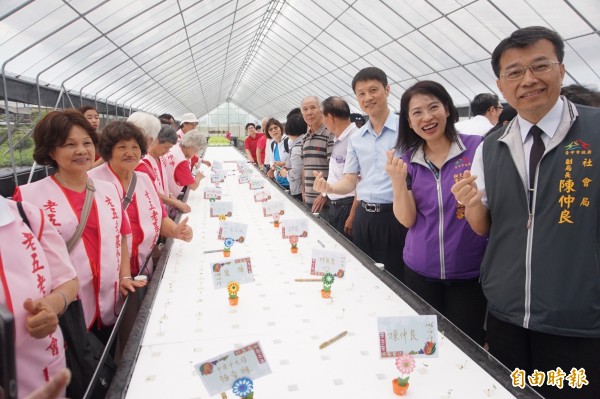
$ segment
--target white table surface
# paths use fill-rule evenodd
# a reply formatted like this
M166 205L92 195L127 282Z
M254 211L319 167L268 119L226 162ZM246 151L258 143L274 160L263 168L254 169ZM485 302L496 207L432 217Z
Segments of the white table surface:
M229 306L226 289L214 290L208 263L223 259L222 253L202 253L207 250L223 248L223 241L217 240L218 218L209 218L209 201L202 198L202 188L210 184L209 170L197 191L190 193L188 201L192 209L189 224L195 229L192 243L174 242L154 303L127 392L127 398L210 398L193 366L202 361L259 340L273 373L254 381L255 398L395 398L390 381L399 375L393 359L380 359L377 318L381 316L415 315L415 311L349 253L345 278L336 280L332 287L332 299L322 299L320 293L323 284L316 282L295 282L294 278L309 278L311 250L323 243L327 249L346 250L313 220L309 220L309 236L299 241L299 254L291 254L289 241L281 238L280 228L273 228L272 217L262 217L262 203L255 203L248 184L238 184L236 163L224 163L231 174L223 184L223 201L234 201L233 216L227 220L249 224L245 243L236 243L231 250L231 258L251 256L256 282L240 286L238 307ZM417 369L411 374L408 398L448 399L481 398L514 398L499 383L440 333L439 358L417 359ZM272 200L285 200L285 218L307 217L290 198L265 182L265 189L271 193ZM227 161L243 160L242 155L232 147L208 147L204 159ZM321 351L318 345L345 330L349 334ZM226 397L235 398L230 390Z

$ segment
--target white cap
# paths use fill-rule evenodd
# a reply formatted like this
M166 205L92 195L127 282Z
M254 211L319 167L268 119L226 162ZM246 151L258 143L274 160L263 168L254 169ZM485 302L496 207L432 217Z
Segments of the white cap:
M199 123L199 122L196 116L192 113L184 113L182 117L181 123Z

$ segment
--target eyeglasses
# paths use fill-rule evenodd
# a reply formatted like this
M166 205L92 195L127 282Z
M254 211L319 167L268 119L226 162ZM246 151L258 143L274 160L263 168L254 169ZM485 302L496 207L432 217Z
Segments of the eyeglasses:
M269 128L268 130L269 132L274 131L279 129L279 126L275 125L270 127Z
M531 71L533 75L538 75L547 72L551 70L554 64L561 64L557 61L543 60L534 63L528 66L518 67L512 67L508 69L502 74L500 76L507 80L517 80L523 78L528 68Z
M503 106L494 106L493 108L500 110L503 110Z

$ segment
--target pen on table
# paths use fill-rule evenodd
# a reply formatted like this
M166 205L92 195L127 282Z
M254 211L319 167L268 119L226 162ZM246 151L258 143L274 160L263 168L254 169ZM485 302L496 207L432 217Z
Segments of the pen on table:
M209 250L203 252L205 253L215 253L223 251L223 249L216 249L214 250Z
M316 241L321 245L321 247L325 248L325 245L319 240Z
M321 349L323 349L328 346L345 336L347 335L348 331L343 331L343 332L328 340L323 343L318 347Z
M297 278L296 277L295 282L320 282L323 280L320 278Z

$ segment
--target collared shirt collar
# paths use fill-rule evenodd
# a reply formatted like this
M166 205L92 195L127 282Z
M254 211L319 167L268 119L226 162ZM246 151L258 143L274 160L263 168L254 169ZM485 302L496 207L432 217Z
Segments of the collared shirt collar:
M344 130L340 136L336 138L334 134L334 143L338 141L344 141L353 130L357 129L355 123L350 123Z
M562 118L563 105L563 100L559 97L556 103L546 115L536 124L548 137L552 138L557 130ZM533 125L532 123L526 120L519 115L517 115L522 141L524 143L530 130Z
M381 136L387 130L392 130L396 134L398 127L398 120L395 115L392 111L390 111L380 134L376 134L372 126L370 118L361 129L360 134L364 135L368 132L375 136Z
M315 134L322 134L323 132L326 128L325 124L321 124L319 128L315 131L313 133L310 129L310 127L308 127L307 134L311 136Z
M2 196L0 196L0 227L6 226L7 225L13 222L15 219L12 213L9 208L9 203L7 199Z

